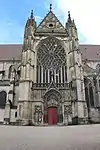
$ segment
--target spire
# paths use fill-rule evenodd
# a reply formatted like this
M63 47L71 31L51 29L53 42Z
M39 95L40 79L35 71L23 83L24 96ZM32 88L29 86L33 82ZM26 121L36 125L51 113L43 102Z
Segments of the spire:
M50 4L50 11L52 11L52 4Z
M33 11L32 9L31 12L30 16L27 21L26 24L25 28L24 37L26 37L33 34L34 31L35 33L36 27L36 23ZM30 34L30 32L31 32L31 33Z
M33 19L34 14L33 16L33 10L31 10L31 14L30 18Z
M31 25L31 26L35 26L36 24L34 15L33 10L31 10L31 14L27 21L26 26L27 27Z
M77 30L74 19L73 19L72 23L73 21L73 25L75 28Z

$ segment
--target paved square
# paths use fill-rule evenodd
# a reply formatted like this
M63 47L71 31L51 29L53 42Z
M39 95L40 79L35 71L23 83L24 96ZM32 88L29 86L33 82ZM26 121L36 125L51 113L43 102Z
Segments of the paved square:
M0 150L100 150L100 125L88 125L86 126L73 126L59 127L55 126L49 127L28 127L6 126L0 126Z

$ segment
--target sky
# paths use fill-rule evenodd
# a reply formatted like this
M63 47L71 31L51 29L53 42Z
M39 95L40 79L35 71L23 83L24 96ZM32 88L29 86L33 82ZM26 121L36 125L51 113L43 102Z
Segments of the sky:
M29 16L32 9L34 10L34 15L38 24L39 24L49 11L49 7L50 3L52 3L53 11L63 24L64 25L67 20L68 16L68 11L70 11L72 19L74 19L78 30L79 40L80 43L83 44L92 44L99 45L100 43L100 37L99 39L100 33L100 0L0 0L0 44L18 44L23 43L23 39L24 31L25 24Z

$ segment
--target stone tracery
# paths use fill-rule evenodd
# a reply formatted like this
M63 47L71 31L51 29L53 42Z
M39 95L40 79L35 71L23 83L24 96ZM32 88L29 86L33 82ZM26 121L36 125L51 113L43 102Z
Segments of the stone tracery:
M61 41L54 37L48 37L48 38L41 40L41 41L38 46L37 53L37 83L51 83L52 80L52 78L55 83L66 83L67 81L67 65L65 49L63 47Z
M38 58L38 63L42 65L42 67L43 65L45 69L49 69L53 68L54 69L60 69L61 66L65 66L66 64L66 54L64 49L58 39L50 37L48 38L47 38L41 41L39 46L37 54Z

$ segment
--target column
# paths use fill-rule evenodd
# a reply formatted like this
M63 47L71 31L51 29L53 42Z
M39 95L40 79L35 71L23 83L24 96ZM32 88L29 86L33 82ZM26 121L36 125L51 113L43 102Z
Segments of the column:
M43 83L43 67L41 67L41 83Z
M56 84L56 70L54 70L54 81Z
M67 67L65 65L65 80L67 83Z
M36 75L37 75L36 80L38 84L38 66L36 67ZM34 71L33 71L33 74L34 74ZM34 69L33 69L34 70Z
M45 83L45 69L43 67L43 83Z
M25 81L26 75L26 66L24 66L23 69L23 78Z
M21 66L21 74L20 79L23 80L24 76L24 68L25 67Z
M64 84L66 81L66 69L64 65Z
M41 82L41 65L40 67L40 84Z
M38 68L38 83L40 83L40 65Z
M97 89L98 101L98 107L100 107L100 92L99 88L100 90L99 85L99 75L97 78Z
M59 83L61 83L61 70L59 70Z
M60 82L59 77L59 69L57 75L58 73L58 84Z
M61 68L61 83L63 83L63 79L62 72L62 66Z
M87 101L88 105L88 119L90 119L90 95L89 88L89 84L87 88L88 90L88 103Z
M48 68L48 83L50 83L50 70Z
M46 70L46 83L48 83L48 70Z
M26 66L26 79L29 80L30 78L30 65L28 63Z
M45 84L46 82L46 69L45 71Z

